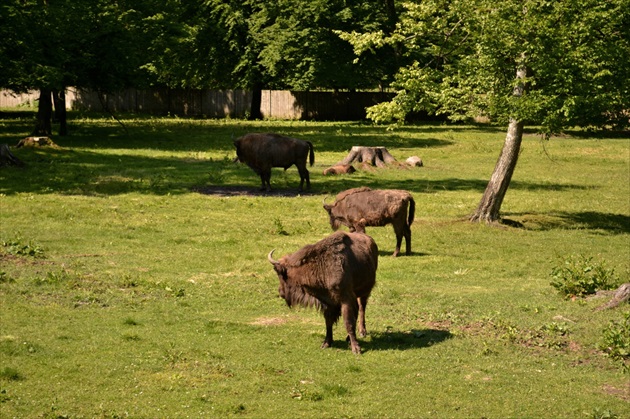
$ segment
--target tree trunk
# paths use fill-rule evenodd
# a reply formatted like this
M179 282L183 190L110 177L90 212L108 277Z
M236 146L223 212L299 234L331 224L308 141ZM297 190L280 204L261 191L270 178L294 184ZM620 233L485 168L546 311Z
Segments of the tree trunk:
M257 120L262 119L261 107L262 103L262 87L260 83L255 83L253 87L252 94L252 99L250 111L250 115L249 120Z
M524 122L516 118L510 118L506 138L500 155L490 180L487 186L480 202L475 212L470 219L472 221L492 223L498 221L500 217L500 209L509 186L513 174L516 167L522 141ZM517 69L516 74L516 78L518 82L514 89L513 95L518 97L522 96L524 89L524 80L526 76L526 66L520 65Z
M65 103L65 88L60 90L53 90L52 94L54 106L54 116L56 121L60 124L59 129L59 135L63 136L67 135L67 115Z
M51 123L52 113L52 93L50 89L40 89L40 93L37 116L36 117L36 124L35 129L32 134L34 136L50 136L52 133Z

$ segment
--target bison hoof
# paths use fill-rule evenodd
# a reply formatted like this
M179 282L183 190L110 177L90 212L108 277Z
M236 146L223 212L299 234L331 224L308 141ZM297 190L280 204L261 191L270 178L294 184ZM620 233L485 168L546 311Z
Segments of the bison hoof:
M325 341L324 341L321 346L322 349L324 349L328 348L332 346L329 342Z

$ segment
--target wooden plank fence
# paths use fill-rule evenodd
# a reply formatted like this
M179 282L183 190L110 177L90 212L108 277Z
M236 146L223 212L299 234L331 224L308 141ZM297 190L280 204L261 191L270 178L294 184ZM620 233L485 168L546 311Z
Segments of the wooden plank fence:
M184 117L233 118L247 117L251 110L252 92L243 90L226 90L162 89L148 89L144 90L130 89L111 94L99 95L93 91L75 89L69 88L66 93L66 105L67 109L98 111L107 110L114 113L129 112L133 113L163 115L175 115ZM391 100L393 93L373 92L338 92L262 90L261 111L264 118L298 120L360 120L366 117L365 108L381 102ZM16 95L3 90L0 94L0 108L13 107L36 102L39 96L38 92Z

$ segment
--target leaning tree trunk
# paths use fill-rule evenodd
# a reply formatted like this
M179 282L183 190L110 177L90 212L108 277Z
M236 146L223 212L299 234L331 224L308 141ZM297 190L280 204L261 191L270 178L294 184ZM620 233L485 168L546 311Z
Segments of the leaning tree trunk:
M499 212L516 166L522 140L523 128L524 125L522 121L511 119L508 128L507 134L502 151L496 165L493 173L480 202L475 212L471 217L471 221L490 222L494 222L499 220Z
M35 129L32 134L34 136L50 136L52 133L51 123L52 113L52 94L50 89L40 89L40 93L37 116L36 117L36 124Z
M510 118L506 138L500 155L490 180L475 212L469 220L474 221L491 223L500 220L499 212L510 183L513 174L516 167L522 141L524 121L514 118ZM522 96L524 89L524 80L526 76L526 66L518 66L516 73L516 78L518 82L514 89L513 95L518 97Z

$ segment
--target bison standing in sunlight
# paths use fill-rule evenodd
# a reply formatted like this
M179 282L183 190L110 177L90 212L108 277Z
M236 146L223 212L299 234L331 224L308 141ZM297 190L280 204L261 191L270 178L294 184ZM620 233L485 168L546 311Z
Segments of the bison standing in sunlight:
M314 244L305 246L294 253L285 256L277 260L273 260L273 249L267 257L279 278L279 294L286 302L289 307L294 305L313 306L323 311L326 324L326 336L321 348L329 348L333 342L333 326L342 315L353 353L361 353L355 332L358 314L359 326L359 335L363 337L367 334L365 323L365 310L369 296L375 284L378 261L378 248L373 239L365 234L357 233L348 233L339 231Z
M411 227L415 214L415 201L409 192L401 190L375 190L365 187L348 189L338 194L334 203L329 205L323 205L329 216L331 226L335 231L342 225L346 225L352 231L365 232L365 226L382 226L392 223L396 236L396 246L393 256L399 256L403 235L406 243L406 254L411 255Z
M307 167L307 159L309 159L310 165L314 165L314 152L312 143L306 141L271 133L251 133L234 140L238 160L246 164L260 176L262 185L261 190L271 191L270 180L272 167L281 167L286 170L293 165L297 167L300 177L299 191L303 190L304 181L310 190L310 179Z

